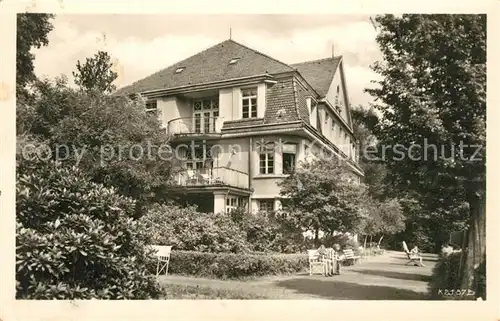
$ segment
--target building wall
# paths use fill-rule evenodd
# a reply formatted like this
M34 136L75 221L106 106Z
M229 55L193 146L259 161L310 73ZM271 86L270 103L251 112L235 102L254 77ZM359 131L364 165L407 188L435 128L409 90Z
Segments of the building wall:
M249 172L249 164L248 160L249 154L249 138L239 138L237 139L224 139L215 143L221 147L216 149L221 151L217 153L217 157L214 161L214 166L219 167L226 167L237 170L247 173Z
M192 108L189 101L176 97L165 97L157 100L157 108L159 111L159 118L162 127L166 128L169 121L177 118L192 117Z
M332 106L336 106L335 105L337 94L337 87L339 88L339 92L338 101L342 107L340 115L348 123L347 108L346 110L347 102L346 95L344 89L344 85L342 77L340 72L342 67L340 64L337 71L334 76L333 80L331 84L328 92L325 98L330 102Z

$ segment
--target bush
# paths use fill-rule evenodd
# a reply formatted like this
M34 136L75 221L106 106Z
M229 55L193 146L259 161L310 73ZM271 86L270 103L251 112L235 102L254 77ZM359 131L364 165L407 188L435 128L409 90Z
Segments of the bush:
M285 218L278 217L274 214L260 213L255 214L251 213L246 213L240 221L240 227L246 234L246 239L252 251L259 252L295 253L305 251L306 249L301 230Z
M441 253L438 261L433 270L432 281L431 279L430 287L431 297L434 299L446 299L447 297L438 294L439 290L445 291L443 290L461 289L460 285L459 270L460 264L461 252L457 251L449 254Z
M146 267L152 259L151 252L144 247L149 241L148 232L145 225L132 218L135 208L135 201L119 195L114 190L91 182L77 168L65 168L54 162L32 161L21 159L18 164L17 170L16 261L16 298L22 299L143 299L160 297L161 290L154 276L148 275Z
M251 250L246 242L245 233L241 230L237 224L232 221L229 215L222 213L217 214L197 212L195 207L181 207L171 204L169 205L158 205L151 209L148 214L141 219L149 228L152 232L151 236L152 240L152 244L173 246L177 250L220 253L221 252L247 252Z
M244 254L222 253L211 253L184 251L172 251L169 273L203 277L210 277L224 279L230 279L270 275L290 274L305 271L308 267L308 259L307 254Z

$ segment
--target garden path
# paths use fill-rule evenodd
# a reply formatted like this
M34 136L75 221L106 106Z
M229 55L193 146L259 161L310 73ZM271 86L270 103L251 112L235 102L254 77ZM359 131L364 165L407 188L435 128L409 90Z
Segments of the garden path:
M171 275L159 277L161 284L187 285L213 288L211 289L234 291L251 295L254 294L272 299L323 299L346 300L417 300L426 299L428 295L428 283L431 277L432 269L437 260L437 255L429 254L424 254L425 267L405 266L407 259L404 252L388 251L382 255L368 257L361 260L355 266L343 267L341 274L330 277L319 275L298 274L294 275L264 277L248 280L222 280Z

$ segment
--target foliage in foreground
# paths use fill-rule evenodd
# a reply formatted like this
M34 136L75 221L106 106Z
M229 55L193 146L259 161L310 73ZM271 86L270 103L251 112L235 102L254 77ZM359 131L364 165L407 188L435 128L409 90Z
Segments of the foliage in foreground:
M225 279L234 279L270 275L291 274L304 271L308 268L308 259L307 254L245 254L223 253L210 253L187 251L173 251L171 254L171 260L169 269L169 273L184 275Z
M131 100L125 97L115 97L94 92L90 93L70 88L64 78L53 81L37 81L33 87L35 98L32 104L18 101L16 112L17 130L19 134L27 134L43 142L47 151L41 155L49 155L54 159L58 157L62 166L78 166L93 182L115 188L120 195L133 198L136 202L136 218L144 214L148 204L165 200L173 161L168 148L169 137L161 127L156 115L146 114L145 103L142 99Z
M144 224L132 218L134 211L134 200L118 195L115 190L89 181L77 168L62 167L53 161L43 162L20 159L17 168L16 263L17 299L146 299L159 297L161 290L154 276L149 275L147 267L152 258L152 253L145 246L149 241L149 234Z
M433 269L433 273L431 282L429 286L432 298L442 300L454 300L475 299L481 297L484 301L486 298L486 274L485 263L478 266L475 270L475 276L477 279L479 284L477 288L469 289L475 292L475 296L461 295L450 295L451 291L457 291L469 290L462 287L459 270L462 253L459 251L455 251L450 253L441 253L439 260ZM447 294L443 294L446 289ZM483 262L486 262L485 257Z

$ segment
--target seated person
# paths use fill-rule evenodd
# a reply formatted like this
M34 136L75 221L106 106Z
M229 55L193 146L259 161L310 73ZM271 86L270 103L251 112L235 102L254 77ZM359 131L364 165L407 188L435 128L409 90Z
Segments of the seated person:
M426 266L423 263L423 259L420 254L420 252L417 246L414 246L410 252L410 256L411 258L415 258L419 259L419 265L422 266Z

